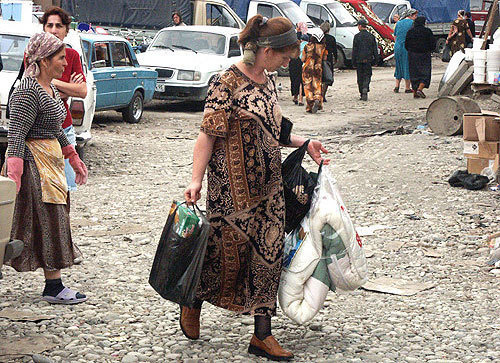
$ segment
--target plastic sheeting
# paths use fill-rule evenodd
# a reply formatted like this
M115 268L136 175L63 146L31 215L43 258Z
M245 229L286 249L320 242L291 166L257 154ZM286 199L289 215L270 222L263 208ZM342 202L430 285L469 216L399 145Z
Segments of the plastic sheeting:
M425 0L409 0L413 8L419 10L419 16L425 16L428 23L448 23L454 21L457 17L457 12L460 10L470 11L470 0L431 0L433 1Z
M76 21L106 26L154 29L160 29L172 25L171 15L175 10L181 13L183 20L186 24L191 24L192 17L190 0L173 0L169 1L161 0L110 0L105 2L105 9L103 9L103 0L61 0L61 7L66 10L75 17Z
M247 14L250 1L251 0L225 0L225 1L236 13L243 21L247 20Z

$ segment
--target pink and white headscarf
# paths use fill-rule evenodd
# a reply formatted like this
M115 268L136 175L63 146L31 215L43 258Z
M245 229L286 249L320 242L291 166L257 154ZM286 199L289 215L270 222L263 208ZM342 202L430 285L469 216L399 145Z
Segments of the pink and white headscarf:
M44 32L38 33L32 36L25 50L25 71L22 77L33 76L38 76L40 72L40 69L37 62L53 54L63 46L63 42L55 36L49 33Z
M306 23L304 22L298 22L297 25L298 30L304 35L308 33L308 28Z

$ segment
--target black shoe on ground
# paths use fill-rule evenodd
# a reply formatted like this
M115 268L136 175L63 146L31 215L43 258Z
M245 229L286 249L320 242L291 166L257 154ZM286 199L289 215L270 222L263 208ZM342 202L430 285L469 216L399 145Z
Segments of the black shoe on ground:
M360 99L360 100L365 101L369 100L368 99L368 97L367 93L362 93Z

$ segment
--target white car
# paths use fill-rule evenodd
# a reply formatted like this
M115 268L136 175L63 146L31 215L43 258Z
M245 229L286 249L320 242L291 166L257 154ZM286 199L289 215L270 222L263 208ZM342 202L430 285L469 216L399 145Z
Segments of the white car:
M165 28L159 31L145 52L137 55L138 60L141 65L158 71L158 76L154 98L165 100L200 101L205 101L209 84L212 78L217 74L242 59L242 50L237 41L240 30L235 28L212 26L180 26Z
M37 32L43 31L41 25L37 24L13 21L0 20L0 52L3 64L3 69L0 73L0 101L1 105L0 116L0 165L3 158L7 142L8 125L9 121L6 116L6 109L10 90L18 75L23 59L25 48L31 36ZM73 123L77 138L77 148L80 152L83 147L91 138L90 130L94 115L96 94L93 76L91 72L87 72L87 67L83 66L83 70L87 81L87 95L85 99L73 97L68 100L73 119ZM80 55L82 64L87 64L80 38L79 33L71 30L65 40L66 44L76 50Z

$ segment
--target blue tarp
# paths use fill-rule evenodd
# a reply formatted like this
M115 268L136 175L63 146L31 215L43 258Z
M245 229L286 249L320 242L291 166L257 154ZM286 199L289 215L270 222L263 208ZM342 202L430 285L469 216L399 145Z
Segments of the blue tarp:
M470 0L409 0L413 8L419 10L419 15L427 17L427 23L448 23L454 21L457 17L457 12L460 10L470 11Z
M247 19L247 13L250 0L225 0L225 1L236 13L242 20L246 21Z

